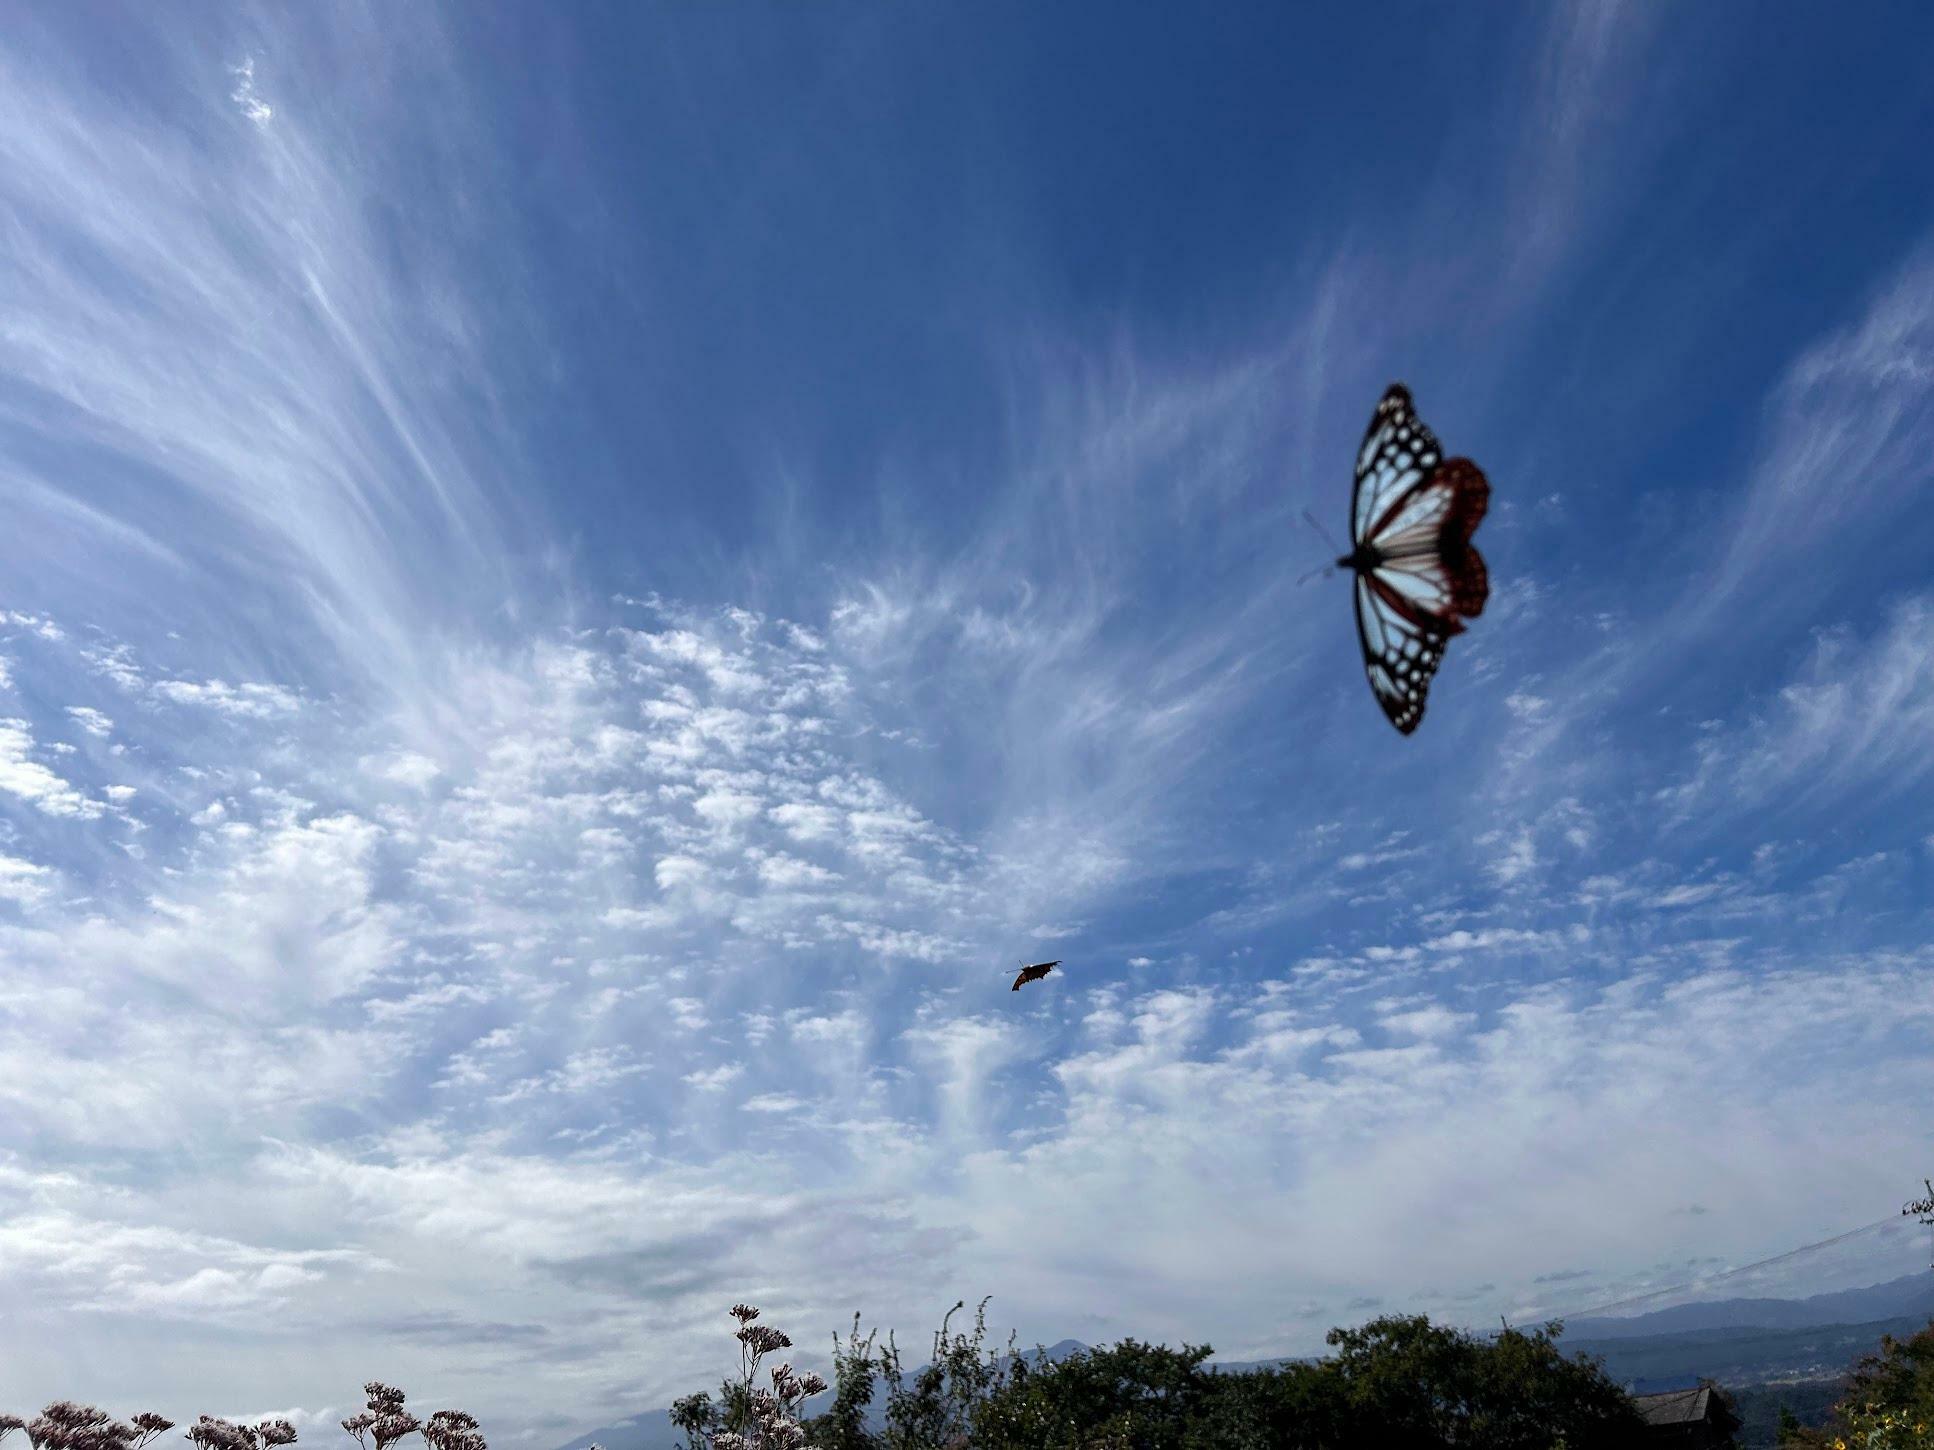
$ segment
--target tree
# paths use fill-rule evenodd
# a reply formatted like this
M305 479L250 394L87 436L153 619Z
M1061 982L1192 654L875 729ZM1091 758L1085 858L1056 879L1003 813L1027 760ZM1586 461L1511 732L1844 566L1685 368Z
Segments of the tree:
M1508 1327L1490 1341L1428 1321L1425 1316L1387 1316L1355 1329L1332 1329L1326 1340L1337 1352L1321 1363L1320 1372L1334 1377L1352 1434L1373 1434L1376 1442L1424 1446L1483 1445L1501 1450L1545 1450L1559 1440L1569 1450L1627 1445L1645 1424L1628 1395L1604 1374L1600 1361L1565 1356L1556 1345L1563 1326L1555 1321L1531 1333Z
M670 1412L672 1423L687 1436L687 1450L702 1450L718 1426L718 1412L707 1392L701 1391L675 1401Z
M1632 1402L1595 1361L1568 1358L1556 1348L1557 1324L1531 1334L1511 1329L1486 1341L1418 1317L1389 1317L1327 1336L1335 1353L1321 1362L1234 1373L1207 1370L1210 1347L1185 1345L1179 1350L1129 1341L1058 1363L1019 1369L973 1416L973 1446L998 1450L1099 1450L1118 1445L1143 1450L1209 1450L1232 1445L1268 1445L1290 1450L1342 1450L1395 1444L1422 1449L1483 1445L1489 1450L1622 1450L1644 1432L1644 1422Z
M1844 1394L1827 1425L1815 1431L1782 1424L1780 1445L1795 1450L1831 1450L1835 1447L1882 1447L1886 1450L1934 1450L1934 1323L1904 1341L1885 1335L1877 1352L1863 1357L1852 1371Z
M1078 1354L1061 1361L1017 1366L1008 1383L992 1393L973 1415L972 1443L976 1450L1018 1450L1051 1447L1058 1450L1103 1450L1117 1446L1145 1450L1185 1450L1193 1426L1204 1417L1214 1377L1201 1368L1212 1347L1185 1345L1179 1350L1127 1339L1112 1347Z

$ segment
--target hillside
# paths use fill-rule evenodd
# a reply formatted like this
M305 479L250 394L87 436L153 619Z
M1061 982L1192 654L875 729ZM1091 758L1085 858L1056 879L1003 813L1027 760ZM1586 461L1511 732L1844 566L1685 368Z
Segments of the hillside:
M1684 1304L1630 1317L1574 1318L1566 1321L1566 1339L1610 1340L1730 1327L1793 1328L1838 1324L1854 1324L1901 1317L1934 1317L1934 1274L1922 1272L1867 1286L1821 1294L1799 1299L1743 1298Z
M1674 1388L1698 1378L1709 1378L1729 1387L1783 1380L1804 1380L1834 1377L1844 1373L1854 1360L1875 1348L1885 1333L1902 1339L1928 1326L1930 1315L1918 1315L1849 1324L1780 1328L1749 1326L1704 1329L1629 1338L1564 1340L1564 1347L1573 1354L1594 1354L1603 1358L1608 1375L1643 1392Z

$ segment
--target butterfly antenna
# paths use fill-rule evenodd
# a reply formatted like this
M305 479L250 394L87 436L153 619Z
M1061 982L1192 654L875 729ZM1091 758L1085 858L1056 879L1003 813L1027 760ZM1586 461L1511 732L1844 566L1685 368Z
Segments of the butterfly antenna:
M1334 540L1327 530L1313 514L1310 510L1306 509L1303 512L1303 517L1319 534L1333 551L1337 548Z
M1335 564L1330 564L1308 571L1296 581L1298 586L1303 585L1319 575L1327 577L1335 572Z

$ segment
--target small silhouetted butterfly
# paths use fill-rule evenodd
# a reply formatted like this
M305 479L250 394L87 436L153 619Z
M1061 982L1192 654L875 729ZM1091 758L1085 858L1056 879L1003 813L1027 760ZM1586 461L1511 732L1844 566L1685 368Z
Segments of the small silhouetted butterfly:
M1018 991L1023 985L1044 977L1055 967L1060 965L1060 959L1054 961L1025 965L1016 977L1011 990Z
M1444 460L1438 440L1416 414L1407 387L1393 382L1378 404L1365 434L1356 465L1351 516L1353 552L1336 560L1337 566L1354 570L1356 619L1368 680L1378 703L1399 733L1410 735L1421 721L1430 684L1449 638L1464 631L1463 619L1481 615L1489 593L1486 566L1470 540L1487 508L1490 487L1483 473L1467 458Z

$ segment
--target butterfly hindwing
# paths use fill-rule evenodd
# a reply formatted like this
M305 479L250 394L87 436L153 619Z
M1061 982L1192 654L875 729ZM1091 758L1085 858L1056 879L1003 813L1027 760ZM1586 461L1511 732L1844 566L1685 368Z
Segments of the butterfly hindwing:
M1482 472L1470 460L1458 458L1444 463L1387 507L1368 537L1383 559L1375 571L1419 610L1434 618L1436 626L1449 635L1462 632L1461 619L1480 615L1488 598L1488 574L1482 559L1469 540L1488 506L1489 485Z

